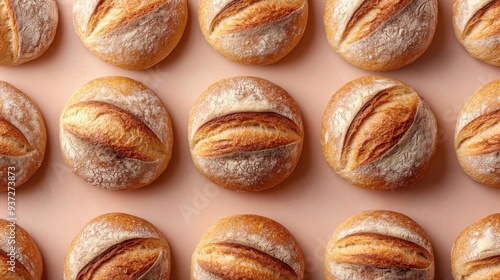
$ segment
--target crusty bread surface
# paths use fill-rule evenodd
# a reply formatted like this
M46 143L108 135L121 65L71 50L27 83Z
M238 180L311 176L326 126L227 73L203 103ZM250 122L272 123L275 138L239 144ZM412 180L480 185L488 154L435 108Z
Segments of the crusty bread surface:
M123 213L107 213L94 218L85 225L72 241L67 251L64 263L64 280L87 279L152 279L165 280L170 278L171 262L171 254L169 245L163 234L151 223L139 217Z
M437 24L438 12L437 0L386 0L382 1L366 0L327 0L325 9L324 20L327 38L333 49L348 62L359 67L373 71L390 71L408 65L420 57L429 46L434 36Z
M304 34L308 17L308 0L271 0L257 1L225 0L221 1L213 0L201 0L198 7L199 23L202 33L209 44L219 53L230 60L245 64L267 65L275 63L287 55L298 43Z
M16 188L27 182L40 167L44 159L47 141L47 134L43 118L38 108L30 98L30 97L12 85L6 82L0 81L0 191L7 191L9 187Z
M253 77L244 76L225 79L213 84L198 98L191 111L189 119L188 136L192 158L199 171L213 182L228 189L242 191L260 191L277 185L289 176L297 165L301 153L304 135L302 118L300 110L291 97L284 89L264 79Z
M378 210L370 210L362 212L351 217L337 227L326 248L324 267L325 279L330 280L355 279L385 279L389 280L404 279L433 280L435 272L434 256L431 242L422 227L405 215L394 211Z
M12 66L22 64L40 57L51 45L55 37L59 18L57 4L55 0L40 0L38 1L28 0L8 1L0 1L0 66Z
M324 155L328 163L335 172L352 184L366 189L387 190L392 190L413 185L423 177L435 151L437 140L437 127L436 120L431 110L422 97L409 86L394 79L377 76L365 76L349 82L337 91L331 98L324 112L321 131L321 140Z
M158 96L144 85L130 78L111 76L96 79L89 82L77 90L67 101L60 118L60 141L63 158L73 172L90 184L110 190L130 190L146 186L153 181L166 169L172 153L173 139L172 125L167 110Z
M192 256L191 275L191 280L202 279L304 279L304 259L301 249L292 235L284 226L273 220L263 216L243 214L226 217L220 220L204 233Z

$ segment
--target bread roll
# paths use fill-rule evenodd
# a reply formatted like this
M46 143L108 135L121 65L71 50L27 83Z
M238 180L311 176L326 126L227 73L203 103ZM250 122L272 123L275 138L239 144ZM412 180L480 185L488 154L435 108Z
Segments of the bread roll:
M244 64L265 65L275 63L287 55L299 42L305 30L308 16L308 0L289 0L285 1L279 0L252 1L218 0L200 0L198 13L201 30L206 40L215 50L228 59Z
M452 248L451 255L451 268L454 279L500 279L500 214L492 214L477 221L466 227L457 237Z
M0 279L10 279L15 280L19 279L28 280L42 280L43 262L41 254L35 242L28 233L20 226L13 222L2 219L0 219Z
M88 222L71 242L64 261L64 280L87 279L151 279L164 280L170 278L171 262L171 254L168 242L163 235L154 225L143 219L125 213L109 213L97 217Z
M323 115L321 134L323 153L330 167L343 178L352 184L366 189L385 190L392 190L412 185L422 178L435 151L437 139L437 126L435 118L429 107L422 98L409 86L396 80L384 77L367 76L351 81L345 85L332 96Z
M387 71L399 68L411 63L421 56L431 43L437 26L438 8L437 0L389 0L385 1L341 0L327 0L324 18L326 32L329 43L338 54L351 64L372 71Z
M258 191L270 188L281 182L291 174L297 164L301 153L304 134L301 113L294 101L284 89L264 79L253 77L235 77L222 80L212 85L199 97L191 111L189 119L188 136L192 158L199 171L213 182L228 189L242 191Z
M353 216L340 225L335 231L326 248L324 267L325 279L330 280L357 279L374 279L399 280L403 279L420 280L433 280L435 272L434 256L431 242L425 232L415 221L400 213L381 210L365 211Z
M455 0L453 7L453 25L457 39L474 58L495 66L500 66L500 2L495 0Z
M86 47L103 61L122 68L136 70L149 68L167 57L179 42L186 26L188 14L187 0L121 0L115 1L107 0L103 1L93 0L75 0L73 10L73 20L76 32Z
M21 64L37 58L43 54L49 47L52 43L55 36L58 23L58 12L57 5L55 0L40 0L36 1L28 0L19 0L17 1L2 1L2 5L0 5L0 66L12 66Z
M304 257L298 244L290 232L278 222L265 217L254 215L235 215L221 219L203 235L192 256L191 275L191 280L214 279L304 279Z
M478 90L471 98L460 112L457 122L455 134L455 147L459 163L465 172L473 179L483 184L493 187L500 188L500 79L487 84Z
M28 96L13 86L0 80L0 191L4 192L10 188L17 188L23 184L38 170L44 158L47 140L47 135L44 121L38 108Z
M110 190L127 190L139 188L149 184L154 180L164 171L168 164L172 153L173 137L172 125L167 111L160 99L149 89L142 84L129 78L121 77L102 77L89 82L76 91L67 102L60 117L60 136L61 148L64 160L72 170L90 184Z

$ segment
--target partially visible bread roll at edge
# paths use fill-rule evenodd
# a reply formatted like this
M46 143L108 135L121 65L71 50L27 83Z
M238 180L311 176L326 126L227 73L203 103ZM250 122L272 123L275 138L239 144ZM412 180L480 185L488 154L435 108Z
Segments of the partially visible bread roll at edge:
M40 167L45 156L47 141L47 134L44 120L38 108L30 98L29 96L7 82L0 81L0 191L6 191L13 188L18 188L30 179Z
M55 0L21 0L11 1L7 0L0 3L0 66L10 66L19 65L35 59L41 56L51 45L55 37L59 18L58 13L57 4Z
M458 40L469 53L472 57L489 64L496 66L500 66L500 1L494 0L454 0L453 13L452 17L455 34Z
M99 58L107 63L126 69L139 70L148 68L158 63L170 54L172 50L176 47L182 36L187 23L188 13L187 0L120 0L116 1L108 0L101 1L93 0L75 0L73 8L73 21L76 32L86 47Z
M433 280L435 273L435 265L433 249L429 238L421 226L407 216L398 212L383 210L370 210L362 212L351 217L337 227L326 248L325 254L324 271L326 280L365 279L374 279L397 280L406 279L417 280Z
M455 280L470 279L482 279L487 280L500 279L500 214L496 213L476 221L465 228L457 237L453 245L451 252L451 272Z
M431 43L436 30L438 15L438 0L391 0L385 1L363 0L327 0L326 5L324 19L327 38L333 49L348 62L356 66L373 71L390 71L407 65L418 59L427 49Z
M500 80L495 80L485 85L476 91L460 112L457 121L455 133L455 148L458 160L463 170L474 180L488 186L500 188Z

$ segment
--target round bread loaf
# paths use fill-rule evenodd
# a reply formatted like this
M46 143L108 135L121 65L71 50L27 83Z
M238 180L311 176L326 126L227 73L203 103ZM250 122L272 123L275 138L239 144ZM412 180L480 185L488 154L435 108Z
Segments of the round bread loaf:
M294 101L284 89L264 79L253 77L235 77L222 80L212 85L199 97L191 111L189 119L188 136L192 158L199 171L213 182L228 189L242 191L258 191L270 188L281 182L290 175L296 166L301 154L304 134L301 113Z
M304 257L298 244L290 232L278 222L265 217L254 215L235 215L221 219L203 235L192 256L191 275L191 280L213 279L304 279Z
M106 0L102 1L92 0L75 0L73 11L73 20L76 32L86 47L102 60L110 64L126 69L136 70L149 68L167 57L179 42L186 26L188 14L187 0L120 0L116 1Z
M343 178L352 184L366 189L385 190L392 190L412 185L422 178L435 151L437 139L437 126L435 118L425 101L409 86L396 80L384 77L367 76L351 81L345 85L332 96L323 115L321 134L322 147L325 158L332 169Z
M430 44L434 36L437 24L438 10L437 0L389 0L385 1L341 0L327 0L324 18L324 22L329 43L338 54L351 64L372 71L384 71L393 70L412 63L423 54Z
M128 190L142 187L152 182L164 171L168 164L172 153L173 137L172 125L167 111L160 99L149 89L142 84L129 78L110 76L96 79L79 88L67 101L60 118L60 139L62 154L65 161L72 170L90 184L110 190Z
M453 24L456 36L458 40L470 54L474 58L495 66L500 66L500 2L495 0L455 0L453 7Z
M15 223L0 218L0 279L10 279L15 280L19 279L28 280L42 280L43 262L41 254L36 244L29 234L21 227Z
M374 279L399 280L403 279L414 280L433 280L435 272L434 256L431 242L425 232L415 221L400 213L380 210L365 211L353 216L340 225L335 231L326 248L324 267L325 279L330 280L355 279Z
M451 253L451 268L453 277L457 280L462 279L500 279L500 214L494 214L483 218L473 223L464 229L458 236L453 245Z
M463 170L473 179L483 184L493 187L500 188L500 79L487 84L478 90L470 99L459 114L456 127L455 136L455 147L458 160Z
M275 63L287 55L299 42L305 30L308 16L308 0L270 0L258 1L252 0L248 1L226 0L200 0L198 12L201 30L206 40L215 50L228 59L244 64L265 65Z
M0 191L6 191L10 188L17 188L27 181L39 168L44 158L47 140L47 135L44 121L40 112L37 107L29 97L18 89L6 82L0 81Z
M66 254L64 265L64 280L89 279L150 279L165 280L170 278L171 262L171 254L168 242L163 235L154 225L143 219L125 213L108 213L97 217L88 222L72 241Z
M30 0L19 0L17 1L3 1L0 5L0 66L12 66L21 64L37 58L43 54L51 45L55 36L58 23L58 12L57 5L55 0L40 0L36 1Z

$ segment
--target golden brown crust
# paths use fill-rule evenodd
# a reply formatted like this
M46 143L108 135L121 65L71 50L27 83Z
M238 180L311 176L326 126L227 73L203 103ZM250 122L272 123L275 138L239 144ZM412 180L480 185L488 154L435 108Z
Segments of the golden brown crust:
M359 67L373 71L387 71L399 68L411 63L423 54L430 44L434 35L437 24L437 0L327 0L325 9L324 22L328 40L333 49L348 62Z
M10 222L6 220L0 219L0 279L25 280L39 280L42 278L43 262L41 254L36 244L30 235L20 226L15 223ZM15 256L14 272L8 269L13 266L10 264L12 252L12 248L14 248ZM9 243L13 240L12 237L14 237L15 243ZM14 233L10 232L14 229Z
M253 77L236 77L222 80L212 85L201 95L192 109L189 120L188 135L192 159L197 167L209 180L228 189L242 191L259 191L275 186L291 174L299 159L302 147L304 133L300 110L286 91L280 87L266 80Z
M326 279L378 279L382 277L386 279L434 279L434 259L432 247L429 239L422 228L414 221L402 214L391 211L376 210L362 212L353 216L337 227L326 249L324 267Z
M44 120L38 108L28 96L13 86L5 82L0 81L0 191L7 191L9 187L19 187L31 178L41 165L45 155L47 136ZM8 177L15 177L15 181L8 181Z
M305 30L308 16L308 4L306 0L289 0L285 1L271 0L227 0L221 1L201 0L198 8L199 22L202 32L209 44L224 57L240 63L263 65L275 63L287 55L299 42Z
M182 36L187 23L188 9L186 0L152 0L144 1L76 0L73 10L73 19L76 32L86 47L103 61L122 68L136 70L149 68L167 57L179 42Z
M97 217L88 222L73 240L66 255L64 266L64 280L83 279L169 279L171 264L170 250L167 240L157 228L146 220L125 213L109 213Z
M125 77L104 77L92 81L83 86L72 95L67 102L61 115L60 126L61 149L65 160L75 173L91 184L111 190L120 190L133 189L145 186L154 180L165 170L171 157L173 141L173 132L169 116L166 109L160 99L150 90L141 83Z
M476 91L461 111L458 117L455 134L455 148L458 160L463 170L473 179L483 184L493 187L500 188L500 99L498 98L500 91L500 79L489 83Z
M323 115L321 134L322 147L325 158L333 170L350 183L363 188L380 190L395 189L412 185L422 178L434 153L437 139L437 126L435 118L423 99L409 86L393 79L375 76L366 76L347 83L332 96Z
M451 253L451 271L455 279L496 279L500 274L500 214L493 214L476 221L465 228L457 237L453 245Z
M265 217L254 215L235 215L220 220L207 231L202 237L192 256L191 273L191 279L208 279L205 277L214 277L218 279L226 277L233 279L304 279L304 259L299 246L289 231L277 222Z
M152 161L160 159L164 157L166 153L165 147L155 134L139 119L130 113L111 104L97 101L88 101L70 105L66 108L62 116L62 125L68 133L96 145L99 145L111 150L115 151L118 155L144 161Z
M470 54L474 58L495 66L500 66L500 0L455 0L453 8L453 24L456 36L458 40Z
M208 157L213 157L263 150L274 149L301 141L300 128L288 118L274 113L261 113L251 112L249 113L239 113L231 114L214 119L206 123L198 129L194 135L193 142L193 151L197 156ZM242 133L241 130L253 130L252 137Z
M58 23L58 13L56 0L26 1L28 0L18 1L5 0L0 2L0 66L12 66L21 64L37 58L43 54L50 46L55 36Z

